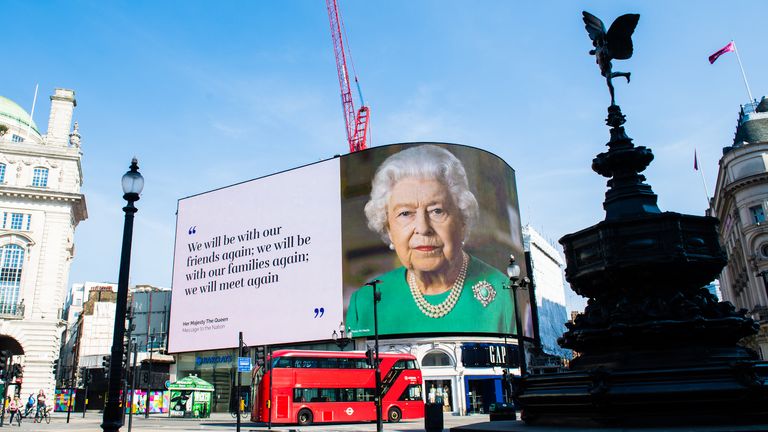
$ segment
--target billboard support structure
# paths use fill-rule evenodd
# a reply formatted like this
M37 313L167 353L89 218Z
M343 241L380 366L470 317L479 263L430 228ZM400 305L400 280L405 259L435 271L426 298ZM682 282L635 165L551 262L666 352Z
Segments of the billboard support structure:
M377 284L381 282L381 281L377 279L365 284L372 287L373 297L374 325L374 341L375 359L374 363L375 371L375 396L376 406L377 428L377 432L383 432L381 398L381 380L379 356L378 322L377 309L377 304L381 299L381 293L377 291Z

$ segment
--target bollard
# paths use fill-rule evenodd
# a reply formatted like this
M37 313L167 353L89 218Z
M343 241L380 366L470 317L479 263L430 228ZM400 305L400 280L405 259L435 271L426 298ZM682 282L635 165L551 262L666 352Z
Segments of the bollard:
M442 432L444 427L443 416L443 403L425 403L425 431L430 432Z

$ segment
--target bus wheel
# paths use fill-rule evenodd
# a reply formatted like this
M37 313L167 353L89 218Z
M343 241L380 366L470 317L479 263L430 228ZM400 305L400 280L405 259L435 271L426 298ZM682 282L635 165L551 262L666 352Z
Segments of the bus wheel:
M313 422L313 417L312 412L308 409L304 408L306 409L301 409L298 413L297 417L298 423L299 425L304 426L311 425Z
M389 409L387 417L389 422L392 423L397 423L401 420L402 416L401 410L397 407L393 407Z

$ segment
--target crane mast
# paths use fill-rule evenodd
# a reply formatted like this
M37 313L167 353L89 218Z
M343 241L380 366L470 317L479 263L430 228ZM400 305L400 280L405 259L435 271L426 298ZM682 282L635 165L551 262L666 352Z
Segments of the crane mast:
M341 99L346 129L347 138L349 143L350 153L366 149L367 137L370 115L370 109L363 103L361 95L361 107L356 112L354 104L347 66L342 30L343 26L339 12L337 0L326 0L329 18L334 51L341 93ZM358 83L358 93L361 94ZM354 80L357 84L357 76Z

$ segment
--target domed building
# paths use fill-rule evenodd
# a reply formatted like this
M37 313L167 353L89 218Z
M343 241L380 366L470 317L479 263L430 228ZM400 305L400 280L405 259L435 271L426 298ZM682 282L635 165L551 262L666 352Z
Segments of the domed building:
M74 255L74 231L77 224L88 217L84 196L80 192L82 181L80 137L77 123L72 124L73 111L76 105L74 90L56 89L52 96L47 133L43 135L30 114L13 101L0 96L0 353L9 357L13 365L21 365L9 380L9 393L29 394L43 389L51 402L54 393L56 364L64 323L61 313L71 261Z

